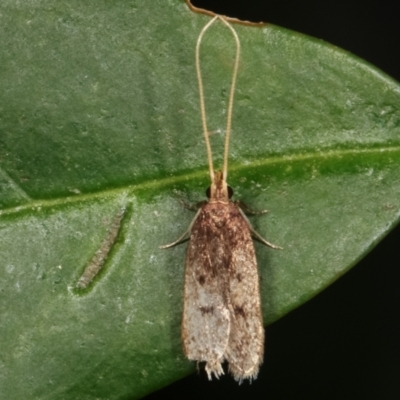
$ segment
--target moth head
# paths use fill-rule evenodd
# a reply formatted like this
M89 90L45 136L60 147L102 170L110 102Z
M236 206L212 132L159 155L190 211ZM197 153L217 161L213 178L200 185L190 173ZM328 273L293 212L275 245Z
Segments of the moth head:
M214 178L211 186L207 189L206 193L207 197L211 200L228 200L233 196L233 191L231 187L227 185L227 183L223 175L223 171L214 171Z

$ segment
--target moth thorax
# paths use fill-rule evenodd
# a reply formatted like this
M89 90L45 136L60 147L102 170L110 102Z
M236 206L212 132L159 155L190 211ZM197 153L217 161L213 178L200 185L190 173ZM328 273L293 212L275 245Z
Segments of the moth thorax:
M210 200L219 200L228 201L229 199L228 186L224 177L222 171L215 171L214 174L214 179L211 185L210 190L210 197L209 195Z

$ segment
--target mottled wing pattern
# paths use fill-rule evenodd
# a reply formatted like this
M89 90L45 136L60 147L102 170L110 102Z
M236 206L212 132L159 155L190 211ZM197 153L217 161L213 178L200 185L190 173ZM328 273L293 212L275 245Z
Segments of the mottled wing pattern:
M232 203L209 203L204 205L192 227L186 262L185 283L185 295L182 329L182 336L185 353L190 360L206 361L206 370L210 378L213 373L216 377L223 373L221 365L226 359L229 363L229 369L237 380L256 377L262 358L264 330L262 325L257 267L254 248L247 223L241 215L237 206Z
M210 203L203 206L192 228L187 254L186 263L184 298L184 308L182 326L182 336L184 351L189 360L206 361L206 370L210 379L213 374L217 377L223 373L222 365L226 349L228 345L230 326L230 313L224 301L224 295L221 289L220 274L217 267L216 254L223 243L222 238L218 236L209 211Z
M264 333L260 301L259 278L254 246L248 224L235 204L231 204L230 223L231 228L229 232L231 245L231 258L227 291L230 311L231 327L228 346L225 357L229 364L229 371L239 381L256 378L263 359Z

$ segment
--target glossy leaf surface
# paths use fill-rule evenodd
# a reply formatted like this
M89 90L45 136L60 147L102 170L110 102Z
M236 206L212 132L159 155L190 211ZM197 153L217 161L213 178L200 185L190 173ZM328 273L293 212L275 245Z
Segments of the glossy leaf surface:
M209 183L199 110L194 58L196 38L209 17L191 12L183 1L34 1L2 1L1 15L0 134L0 296L0 384L2 398L81 399L135 399L191 372L195 368L182 354L180 336L185 245L161 251L158 246L175 240L187 227L194 214L181 208L174 191L191 203L201 200ZM269 208L268 216L250 217L257 230L270 241L285 248L279 252L256 244L260 273L265 324L271 323L318 293L354 265L398 222L400 211L400 85L366 63L325 43L273 26L254 27L235 25L243 47L235 100L229 178L236 196L254 209ZM220 164L228 94L235 46L228 30L218 23L205 37L202 52L206 102L216 164ZM86 291L75 288L80 275L103 243L116 215L125 207L126 211L100 274Z

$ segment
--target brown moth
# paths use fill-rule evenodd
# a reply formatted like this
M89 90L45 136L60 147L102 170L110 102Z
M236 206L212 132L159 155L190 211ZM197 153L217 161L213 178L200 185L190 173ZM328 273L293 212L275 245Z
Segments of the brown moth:
M222 363L227 362L230 373L239 381L256 378L263 359L264 332L260 300L258 269L252 235L267 246L274 248L281 248L264 240L253 228L242 210L243 204L231 201L232 190L227 184L228 152L234 92L240 53L240 43L236 32L222 16L216 16L204 27L199 36L196 48L196 65L199 84L201 116L208 157L211 186L207 192L208 202L203 202L187 231L176 241L161 248L167 248L177 245L189 237L185 273L184 304L182 326L182 338L184 352L188 359L206 363L205 368L209 379L224 374ZM200 45L203 34L217 18L231 30L236 42L236 56L229 101L225 142L223 171L214 171L210 144L206 121L202 80L200 68Z

